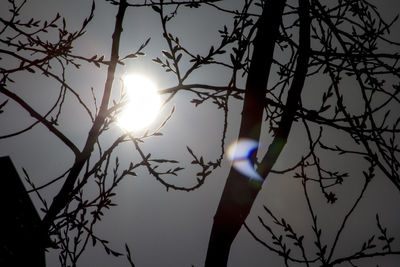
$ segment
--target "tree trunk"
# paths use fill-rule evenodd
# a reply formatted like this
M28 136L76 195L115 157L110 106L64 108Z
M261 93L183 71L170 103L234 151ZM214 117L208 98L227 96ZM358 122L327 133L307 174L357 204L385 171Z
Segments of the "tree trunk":
M239 137L244 137L259 141L260 137L265 89L267 85L276 40L277 40L281 23L285 0L268 1L258 22L257 34L254 41L254 50L247 80L242 119ZM205 267L226 266L228 260L230 248L233 241L247 217L263 182L253 181L231 168L214 220L210 238ZM257 170L260 175L265 179L268 175L286 143L301 96L302 91L307 74L310 49L310 31L309 0L299 0L299 19L300 23L298 56L296 66L284 109L274 139L268 149ZM251 160L255 161L255 152Z
M279 28L281 24L283 11L286 0L274 0L266 2L262 14L257 23L257 32L253 43L254 47L251 63L246 83L246 87L239 138L243 137L258 141L260 136L264 106L265 91L268 81L269 74L273 59L274 47L279 34ZM230 248L233 241L244 222L261 187L261 183L253 181L233 168L231 168L215 217L210 237L205 267L226 266L228 260ZM255 151L251 160L254 162L256 152Z
M108 104L110 99L115 70L119 59L119 47L121 34L123 30L122 25L125 12L128 6L127 0L121 0L119 4L118 12L116 16L116 21L112 38L112 43L110 63L108 66L108 71L105 86L103 93L102 101L100 106L98 115L95 120L90 130L83 150L75 156L75 161L61 189L54 199L49 209L43 219L41 225L42 230L47 233L58 214L69 203L73 196L72 194L74 187L76 181L85 164L92 154L95 144L98 139L100 130L107 116L108 110Z

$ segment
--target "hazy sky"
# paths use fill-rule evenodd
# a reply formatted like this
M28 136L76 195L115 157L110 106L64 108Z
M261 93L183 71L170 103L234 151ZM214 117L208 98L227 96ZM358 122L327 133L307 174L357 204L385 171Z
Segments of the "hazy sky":
M229 162L225 159L222 167L215 171L201 188L191 193L168 191L144 170L138 171L138 177L127 177L118 189L116 198L118 206L106 212L105 216L97 226L97 232L103 238L109 240L113 248L123 251L125 242L130 246L136 266L203 266L212 222L229 169ZM223 113L210 103L195 108L190 102L192 95L182 92L177 95L173 102L162 111L159 121L166 117L174 104L176 108L175 115L163 131L164 137L151 139L143 146L144 150L160 158L164 156L181 160L181 165L189 167L173 181L188 186L196 183L195 174L198 170L191 168L186 146L190 146L195 152L209 160L218 159L220 135L222 131ZM33 181L40 185L63 173L73 162L73 154L42 126L36 126L33 130L20 136L0 141L0 156L10 155L21 176L23 167L27 170ZM372 233L377 233L375 215L378 210L383 223L392 235L400 238L400 215L397 211L400 203L400 195L385 177L377 177L369 187L367 194L351 219L339 244L338 254L359 249ZM174 78L163 72L150 59L160 56L160 50L167 46L160 34L161 24L157 15L153 10L128 8L125 19L120 51L121 56L134 52L148 37L153 38L145 51L147 56L130 62L117 70L117 76L132 72L140 72L152 78L161 89L176 85ZM306 204L299 181L295 181L290 177L270 175L264 184L247 222L266 242L271 243L271 238L256 219L260 216L270 223L269 217L262 211L262 205L266 205L281 217L285 217L297 231L305 235L305 243L311 247L314 240L306 236L311 233L311 218L305 211ZM343 217L360 190L362 183L361 163L345 156L331 163L341 171L350 170L353 175L337 192L339 199L337 203L329 208L318 187L310 187L314 203L318 203L318 220L323 231L323 238L329 245ZM209 8L180 10L178 17L170 26L171 32L180 37L183 46L199 53L206 53L211 45L217 43L218 31L230 18ZM103 1L96 1L95 17L87 29L87 34L75 44L75 52L89 56L99 54L109 58L112 32L117 8ZM58 12L66 18L68 29L77 28L90 11L91 1L73 0L69 1L31 0L21 12L27 17L50 19ZM232 246L229 267L255 266L284 266L283 261L256 242L246 230L242 230ZM57 96L58 84L39 75L19 74L14 85L10 85L10 89L20 92L29 103L43 113ZM69 70L67 80L80 92L85 100L91 101L90 87L94 87L98 100L105 81L105 69L97 69L85 64L81 70ZM90 125L89 119L72 99L68 98L62 121L64 133L82 148ZM10 103L0 119L0 136L29 125L31 120L27 113ZM124 257L116 258L106 255L101 246L95 246L82 256L79 266L129 266ZM276 168L289 165L297 161L306 145L298 141L304 138L304 130L294 125L293 134L277 163ZM215 69L199 70L190 81L218 85L226 85L228 77L225 72L219 72ZM241 105L239 101L233 99L226 143L234 142L238 131ZM122 165L138 158L132 145L123 145L117 153ZM389 18L400 12L400 4L395 0L383 0L378 3ZM57 183L42 191L49 203L61 184ZM379 266L397 266L400 257L386 257ZM101 140L105 144L109 143L121 132L117 127ZM47 266L58 266L58 256L54 253L47 253ZM6 16L7 1L3 0L0 4L0 16ZM227 6L240 6L241 0L225 1ZM361 261L359 266L376 266L376 262ZM398 24L393 33L395 39L400 40ZM271 138L265 137L262 141L264 151ZM318 87L319 80L313 80L310 85ZM32 197L39 210L40 204L36 197ZM400 248L400 243L397 238L393 244ZM0 104L5 100L4 96L0 94ZM339 136L338 143L347 141Z

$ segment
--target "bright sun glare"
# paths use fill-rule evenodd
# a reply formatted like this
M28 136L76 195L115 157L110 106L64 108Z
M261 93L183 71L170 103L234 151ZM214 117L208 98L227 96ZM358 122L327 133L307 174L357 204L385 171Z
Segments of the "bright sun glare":
M128 101L119 115L118 114L117 122L120 127L127 131L133 131L142 129L149 125L157 117L161 104L161 100L154 83L143 75L131 74L123 77L124 88L127 94L127 99Z

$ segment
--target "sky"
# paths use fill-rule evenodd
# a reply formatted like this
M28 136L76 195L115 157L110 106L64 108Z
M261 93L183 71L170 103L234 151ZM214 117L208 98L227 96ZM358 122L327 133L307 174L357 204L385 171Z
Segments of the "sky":
M203 266L212 222L231 162L224 158L221 167L214 172L199 189L189 192L168 191L142 168L136 177L127 177L116 191L117 206L107 211L96 229L101 237L110 241L111 247L123 252L125 242L130 246L136 266ZM210 161L218 158L220 137L222 132L223 113L210 103L195 108L190 101L193 96L186 92L181 92L161 112L155 125L167 117L173 105L177 111L163 130L164 136L151 139L143 145L144 150L160 157L166 156L179 160L187 167L174 181L179 184L189 186L196 183L195 174L198 170L191 168L186 146ZM0 156L10 155L21 177L25 168L36 185L44 184L65 171L73 162L73 154L42 126L38 126L17 137L0 140ZM368 197L363 199L350 221L338 246L338 255L358 249L371 233L376 233L375 214L379 211L382 222L396 239L393 244L400 248L400 215L396 212L400 199L400 195L385 177L377 177L367 191ZM150 36L151 40L145 51L147 55L117 68L117 78L132 72L142 73L153 79L160 89L176 85L173 77L163 72L151 59L160 55L160 51L167 45L160 35L161 24L155 12L150 9L128 8L125 18L120 50L120 56L132 53ZM304 242L311 248L313 239L307 237L311 232L311 218L305 211L306 204L299 182L290 177L271 174L264 184L247 220L248 225L264 240L271 243L271 238L258 222L258 216L269 222L271 221L261 206L266 205L274 211L277 216L284 217L297 230L306 236ZM317 187L310 186L312 198L319 213L318 219L323 230L323 238L329 245L341 221L362 186L361 172L362 162L344 156L331 163L339 170L349 170L354 175L337 191L339 199L335 205L328 205ZM177 18L170 26L170 30L180 38L183 46L199 53L206 53L211 45L216 44L217 32L231 18L207 8L181 10ZM89 56L97 54L109 56L116 9L104 1L96 1L95 17L87 29L87 34L75 44L75 52ZM65 17L69 29L76 29L89 13L91 2L75 0L68 1L30 0L22 12L22 16L49 19L58 12ZM250 266L284 266L283 261L254 240L246 230L242 228L232 246L228 267ZM23 73L16 77L16 83L9 87L22 95L38 111L45 112L57 95L58 84L37 74ZM86 101L91 102L90 86L94 88L98 100L105 82L106 68L97 69L86 64L80 70L69 70L67 74L69 83L80 92ZM82 149L90 124L89 119L72 98L67 98L61 124L66 134ZM292 131L294 137L290 138L275 167L278 169L296 162L307 144L301 142L304 138L304 130L296 123ZM28 114L10 102L5 113L0 115L0 135L21 129L32 121ZM105 255L103 247L88 248L77 266L129 266L124 257L116 258ZM216 68L199 70L190 81L218 85L226 85L228 77L226 72ZM240 101L232 99L226 143L230 144L236 139L240 123ZM131 144L118 148L118 156L122 165L138 159ZM399 257L388 257L373 261L359 261L360 266L395 266L400 261ZM389 18L400 12L400 6L396 0L386 0L377 2ZM62 184L57 183L41 191L49 202ZM122 132L116 125L101 141L107 145ZM47 266L58 266L58 254L51 252L46 255ZM265 131L260 150L265 150L271 140ZM0 16L6 16L7 2L3 0L0 4ZM224 1L225 6L241 6L242 0ZM393 37L400 41L400 27L396 25ZM39 211L41 205L35 195L30 195ZM310 85L311 90L324 81L313 80ZM345 137L340 136L337 143L347 143ZM4 96L0 95L0 104L5 100ZM88 192L94 192L94 188L88 188ZM118 98L117 89L113 97Z

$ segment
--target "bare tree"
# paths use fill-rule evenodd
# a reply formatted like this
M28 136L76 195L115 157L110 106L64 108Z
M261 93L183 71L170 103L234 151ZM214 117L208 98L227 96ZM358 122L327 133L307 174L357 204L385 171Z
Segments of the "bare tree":
M72 165L60 175L44 185L37 186L25 171L27 181L42 202L44 215L40 231L48 233L54 242L50 245L43 240L40 245L60 250L59 260L63 266L75 265L88 246L100 243L108 254L124 255L109 246L108 242L96 233L95 226L102 218L105 210L115 205L115 189L125 177L137 175L135 170L143 168L167 189L190 191L198 189L221 164L225 154L231 99L243 100L242 116L236 144L248 141L254 145L247 148L247 155L241 160L257 171L255 175L238 167L234 151L231 166L212 227L205 266L226 266L232 243L243 226L258 242L282 258L286 266L293 264L332 266L347 262L351 264L359 259L400 254L392 245L394 240L376 214L376 224L380 236L369 235L359 251L351 252L345 256L336 256L337 245L343 236L343 231L376 175L389 179L395 189L400 190L398 137L400 118L396 112L399 108L399 56L394 52L400 45L389 39L390 29L394 22L386 23L376 7L366 0L351 1L347 0L329 1L316 0L276 1L248 0L242 1L242 10L232 10L222 1L147 1L107 0L117 11L109 56L77 54L74 48L76 41L83 38L95 14L95 3L78 30L69 30L66 20L58 13L48 22L22 16L26 1L8 0L9 17L0 19L0 93L7 98L0 103L1 116L7 116L7 107L12 100L34 119L27 127L0 136L3 141L25 133L40 124L45 127L71 151ZM109 144L101 139L115 126L118 116L127 102L122 83L117 82L117 67L143 55L151 39L144 37L142 45L128 55L120 56L120 45L126 10L131 8L151 8L159 16L166 49L152 56L154 62L175 79L177 85L159 90L165 96L164 107L172 104L179 91L187 91L193 94L192 103L197 106L212 102L222 111L224 119L220 139L220 153L210 160L204 158L188 146L187 151L196 174L192 186L183 186L169 182L170 177L179 175L185 164L173 158L158 158L142 149L142 144L153 138L162 138L162 130L174 113L174 107L157 128L138 137L126 131ZM287 220L276 215L266 204L263 209L272 221L268 223L259 216L260 222L265 232L269 233L272 241L265 241L245 222L266 178L271 175L292 176L294 183L300 181L312 226L312 233L308 235L299 234ZM186 9L211 8L232 18L231 24L218 29L220 37L206 54L200 54L181 44L185 36L176 36L168 26ZM318 186L319 192L331 207L338 199L337 193L345 179L352 179L359 174L363 174L363 186L354 201L344 213L344 217L330 244L324 243L310 187ZM54 80L59 87L56 99L47 111L40 111L24 99L23 88L15 88L13 79L22 73L28 73ZM90 103L82 97L83 88L74 88L67 78L69 70L81 68L84 63L107 71L100 102L94 89L89 90L94 98ZM74 98L91 122L82 148L68 136L62 123L67 98ZM285 146L291 137L306 146L295 164L278 169L274 166L284 149L295 149ZM197 69L214 67L230 73L226 85L218 86L201 81L194 83ZM350 175L330 164L343 155L349 155L365 163L360 173ZM133 145L139 159L121 167L117 154L118 148L125 145ZM49 205L40 190L62 180L62 185ZM272 141L268 146L260 146L264 128ZM95 195L89 193L86 186L95 183L98 190ZM134 266L130 248L126 245L126 256L130 264ZM303 243L305 239L312 240L316 246L312 249ZM303 129L304 138L292 130L295 126ZM325 80L317 86L310 84L317 79ZM350 142L340 142L340 136L346 136ZM120 93L120 97L113 100L114 91ZM293 256L295 248L299 253Z
M363 246L361 250L348 257L336 259L332 258L338 241L349 217L357 206L374 174L376 169L385 176L399 189L398 160L398 151L395 139L398 128L399 119L397 115L388 120L391 109L398 104L398 56L378 53L380 46L399 45L384 38L391 24L385 23L374 6L365 1L337 1L337 3L324 3L317 1L300 1L294 4L283 1L264 1L262 12L255 24L257 34L252 42L253 48L252 57L247 59L248 69L241 126L238 138L260 139L263 111L266 111L266 120L269 124L273 139L261 161L257 162L255 150L251 159L262 179L266 179L287 142L293 123L297 121L302 123L307 132L309 149L296 165L280 172L285 173L295 171L294 178L301 178L313 222L313 228L318 249L315 260L309 260L302 244L303 237L296 234L289 224L276 218L269 209L265 208L276 224L282 227L288 238L294 240L294 245L300 248L303 258L299 260L289 257L290 249L273 233L271 229L261 221L280 249L276 250L265 245L283 257L287 266L289 262L302 262L308 266L315 261L324 266L331 266L345 261L378 255L365 253L369 249L374 248L372 236ZM365 183L360 195L344 219L328 252L327 247L321 244L321 233L317 225L317 218L310 202L307 191L307 183L317 182L328 203L333 203L338 199L330 188L342 184L344 178L347 174L325 168L324 158L318 155L320 149L333 151L339 154L352 154L363 157L369 164L368 171L364 171ZM247 176L232 168L230 173L215 217L211 235L206 266L226 266L228 257L230 246L244 222L261 187L262 181L250 182ZM306 80L321 74L329 77L329 83L321 90L320 107L304 105L301 96ZM342 87L343 77L353 77L362 102L360 109L352 112L346 105L351 97ZM322 133L332 129L346 132L354 142L348 147L343 147L339 144L328 144L322 141ZM278 81L267 86L273 64L278 67L280 77ZM386 85L383 77L389 75L390 82L395 82L393 87ZM391 251L389 246L384 246L382 254L400 253ZM282 55L287 53L289 60L282 60ZM273 58L275 47L281 49ZM377 216L377 226L381 229Z

